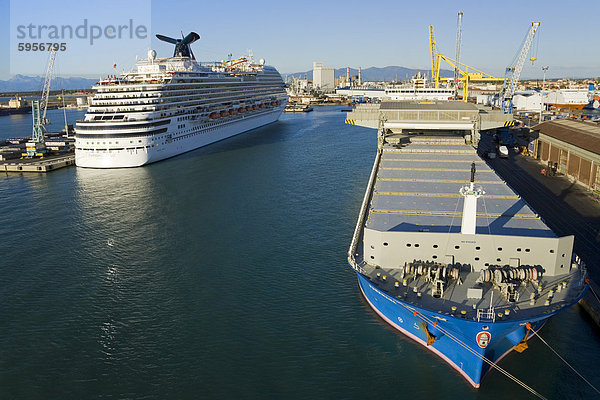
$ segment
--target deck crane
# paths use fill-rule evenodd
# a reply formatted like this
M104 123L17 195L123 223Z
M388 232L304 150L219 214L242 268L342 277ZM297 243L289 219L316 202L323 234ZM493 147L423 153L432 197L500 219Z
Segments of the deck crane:
M459 10L458 15L457 25L456 48L456 53L455 58L458 66L460 63L460 57L462 42L462 20L463 12ZM459 70L457 65L454 70L454 82L458 82L459 76ZM458 85L455 84L456 91L455 92L455 99L459 98L458 97Z
M505 75L504 86L502 92L502 109L505 114L512 114L512 110L513 106L512 99L516 90L519 79L526 59L533 41L536 32L540 25L540 22L532 22L529 30L525 38L523 46L515 64L514 67L507 67ZM536 58L531 56L530 60L534 62Z
M441 81L448 82L448 78L440 78L439 74L441 62L442 59L447 62L461 76L455 81L455 85L462 81L463 83L463 99L466 103L468 94L468 86L470 81L487 82L501 82L505 79L492 76L484 72L437 52L437 46L435 39L433 26L429 25L430 48L431 56L432 77L436 88L439 87L439 82ZM462 26L462 18L459 13L461 22L460 23Z
M28 157L43 156L46 150L45 145L44 136L46 132L46 126L49 122L46 116L49 95L54 63L56 55L56 50L52 49L50 52L41 98L41 100L36 100L32 101L32 112L33 122L32 139L26 145L26 156Z

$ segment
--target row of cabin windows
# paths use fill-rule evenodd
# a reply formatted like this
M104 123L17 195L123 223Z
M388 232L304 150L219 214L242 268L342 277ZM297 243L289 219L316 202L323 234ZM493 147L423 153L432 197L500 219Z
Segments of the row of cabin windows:
M410 247L412 246L417 247L421 246L417 243L413 244L409 243L406 243L406 247ZM532 251L528 248L523 249L526 253ZM477 246L476 245L475 250L481 250L481 246ZM433 244L432 248L436 248L440 247L436 244ZM517 248L516 251L521 253L522 249L523 248ZM456 249L460 249L460 245L455 245L454 248ZM503 247L498 247L497 250L499 251L503 251ZM390 244L384 241L383 246L387 246ZM555 253L554 249L550 249L549 252L551 253ZM562 257L566 256L563 252ZM371 248L374 249L374 247L372 244Z

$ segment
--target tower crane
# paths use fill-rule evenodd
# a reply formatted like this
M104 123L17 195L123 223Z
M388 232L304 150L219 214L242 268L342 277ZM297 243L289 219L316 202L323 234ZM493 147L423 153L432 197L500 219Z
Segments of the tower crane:
M506 69L504 84L502 94L502 109L504 113L511 114L513 106L512 99L517 88L517 85L526 59L532 44L536 32L540 25L540 22L532 22L529 30L525 38L523 46L515 64L507 68ZM530 60L534 62L536 58L531 56Z
M44 134L46 133L46 126L49 122L46 116L49 95L54 63L56 55L56 49L51 49L45 76L44 84L41 97L41 100L32 101L32 111L33 123L32 138L30 142L26 143L26 157L33 157L37 155L43 156L45 152Z

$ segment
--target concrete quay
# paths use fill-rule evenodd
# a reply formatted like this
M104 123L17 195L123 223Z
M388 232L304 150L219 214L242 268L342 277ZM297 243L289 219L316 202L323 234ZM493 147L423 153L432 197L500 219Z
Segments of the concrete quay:
M0 161L0 171L9 172L21 172L45 173L57 170L65 167L74 166L75 164L75 156L72 152L67 154L55 155L50 155L43 158L20 159L18 160Z

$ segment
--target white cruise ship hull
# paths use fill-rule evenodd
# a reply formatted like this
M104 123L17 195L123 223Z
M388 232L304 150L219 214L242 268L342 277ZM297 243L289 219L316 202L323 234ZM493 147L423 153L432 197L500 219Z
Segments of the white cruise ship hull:
M137 167L170 158L260 127L277 121L281 114L285 104L278 107L251 115L246 115L232 120L218 121L204 128L201 123L195 128L191 124L191 129L186 125L188 129L181 132L175 132L171 134L172 139L166 142L145 136L131 137L132 141L137 144L136 147L120 148L116 145L102 149L88 149L84 144L76 146L75 159L77 167L94 168L122 168Z

